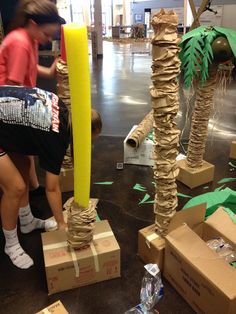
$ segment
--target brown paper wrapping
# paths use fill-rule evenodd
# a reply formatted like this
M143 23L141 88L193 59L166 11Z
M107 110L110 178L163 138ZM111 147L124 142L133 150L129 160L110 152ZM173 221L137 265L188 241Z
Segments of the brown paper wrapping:
M154 31L154 36L152 40L152 78L152 85L150 88L150 93L152 98L152 102L154 122L154 176L156 188L155 202L154 207L156 231L159 234L166 235L169 223L175 213L178 202L177 195L177 187L175 182L179 171L177 166L176 159L178 154L179 140L179 131L174 120L179 110L179 98L178 94L179 86L177 77L180 72L180 62L178 56L179 49L178 45L180 41L177 36L178 16L172 11L168 11L162 10L154 15L152 20L152 24Z
M64 205L64 207L67 211L67 221L68 227L67 238L68 244L72 247L76 249L82 248L88 246L93 239L94 223L96 220L96 207L98 200L96 199L90 199L89 204L87 208L80 207L77 203L74 202L74 198L70 198Z
M217 67L213 65L209 68L209 76L203 87L198 86L196 92L196 97L193 115L192 118L190 135L186 161L187 165L192 168L197 168L203 166L203 156L205 152L206 141L208 132L208 126L210 115L213 105L213 98L217 83Z
M138 148L145 139L153 127L153 111L150 111L139 124L136 129L132 132L128 138L126 143L130 146L136 148Z
M70 90L69 87L68 68L66 63L61 59L59 59L56 66L57 76L57 91L58 97L62 100L69 110L70 114L71 112ZM70 145L66 152L62 165L62 167L66 169L73 168L73 163Z

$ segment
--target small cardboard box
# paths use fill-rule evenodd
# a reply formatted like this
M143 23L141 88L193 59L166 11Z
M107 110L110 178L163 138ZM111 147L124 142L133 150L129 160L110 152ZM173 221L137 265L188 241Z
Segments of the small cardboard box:
M107 220L95 222L95 227L93 241L89 247L79 250L75 250L68 247L66 233L64 230L60 230L43 233L42 237L44 260L49 294L91 284L97 282L107 280L118 277L120 277L120 249L118 244Z
M154 165L153 154L153 145L154 145L153 141L148 138L146 138L138 148L134 148L130 146L127 144L127 140L130 135L135 129L138 125L134 125L125 139L123 145L124 143L124 163L129 164L141 165L148 166L152 166Z
M60 176L59 176L61 192L69 192L74 190L74 169L72 168L61 168Z
M232 141L231 145L230 154L230 158L235 159L236 159L236 141Z
M162 271L163 269L164 259L165 243L165 239L157 234L155 231L155 224L152 225L139 230L138 239L138 254L145 264L150 263L156 263ZM197 223L198 225L199 220L202 221L202 212L206 213L205 212L206 207L204 203L181 211L177 212L174 217L171 221L167 231L169 232L174 229L183 223L186 223L193 228Z
M68 310L67 312L64 306L63 305L60 300L52 304L46 308L42 310L41 311L36 313L37 314L51 314L49 313L54 314L69 314Z
M183 224L171 231L166 237L164 267L164 275L168 280L197 313L232 314L236 313L236 270L207 246L206 241L218 237L223 237L225 241L232 244L236 250L236 226L232 221L227 213L221 208L220 208L204 222L205 211L202 211L202 220L198 220L199 223L191 230L187 224Z
M158 235L155 231L155 224L152 225L148 226L140 230L139 229L138 238L138 254L145 264L152 263L154 263L158 265L161 271L163 269L164 253L165 242L164 238Z
M186 161L185 159L181 160L178 160L177 162L179 169L179 173L177 179L177 180L181 182L192 189L201 185L205 184L214 180L214 172L215 166L205 161L203 161L203 163L202 167L198 168L192 168L187 166Z

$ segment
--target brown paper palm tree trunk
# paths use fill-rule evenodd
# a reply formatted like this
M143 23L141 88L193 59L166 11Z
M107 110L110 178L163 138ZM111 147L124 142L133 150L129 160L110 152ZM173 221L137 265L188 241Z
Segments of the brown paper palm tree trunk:
M190 135L186 161L188 166L192 168L197 168L202 166L203 162L203 157L205 152L206 142L208 131L208 125L210 116L213 106L213 100L217 82L217 67L213 65L209 67L209 76L203 87L198 86L196 92L196 97L192 119Z
M152 56L153 60L152 67L153 72L152 77L152 85L150 89L151 94L154 119L154 177L156 185L156 191L154 208L155 218L156 232L162 235L167 233L168 226L171 219L175 213L178 201L177 194L176 178L178 174L178 169L176 159L178 153L179 139L179 131L174 120L177 114L179 107L179 98L178 93L179 89L179 85L177 77L180 72L180 62L178 57L179 49L178 45L180 40L177 35L178 16L172 11L166 11L162 10L153 16L152 23L154 31L154 36L152 40L153 49L152 50Z

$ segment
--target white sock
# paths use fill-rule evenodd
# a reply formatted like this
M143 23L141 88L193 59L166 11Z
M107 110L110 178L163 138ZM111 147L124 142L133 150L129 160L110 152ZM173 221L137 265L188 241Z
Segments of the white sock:
M14 229L9 231L3 229L3 234L4 232L6 242L5 247L5 252L9 257L14 265L21 269L26 269L33 265L34 263L30 256L26 254L24 250L22 248L19 242L17 234L17 228Z
M20 229L22 233L28 233L36 229L44 229L47 231L56 227L57 225L55 221L45 220L39 219L33 216L30 207L29 203L26 207L22 207L19 209Z

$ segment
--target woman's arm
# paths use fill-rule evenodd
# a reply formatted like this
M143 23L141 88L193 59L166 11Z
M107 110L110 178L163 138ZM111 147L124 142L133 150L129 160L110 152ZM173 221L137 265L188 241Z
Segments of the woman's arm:
M67 226L64 220L62 209L62 200L60 187L59 180L59 176L46 171L45 183L46 187L46 193L49 204L54 216L56 221L58 225L58 229L63 229L67 227Z
M44 67L46 66L37 65L37 72L38 76L46 78L53 78L55 76L56 72L56 65L58 61L58 59L56 58L51 66L52 67Z

